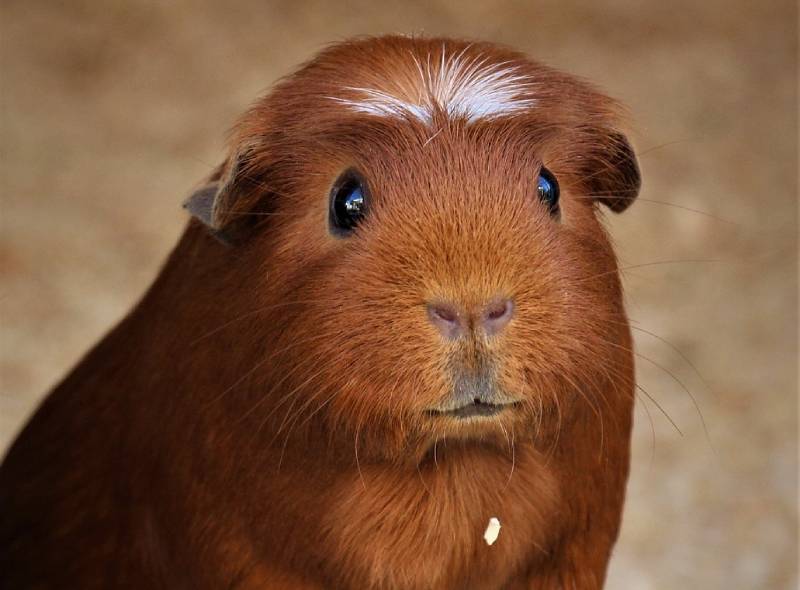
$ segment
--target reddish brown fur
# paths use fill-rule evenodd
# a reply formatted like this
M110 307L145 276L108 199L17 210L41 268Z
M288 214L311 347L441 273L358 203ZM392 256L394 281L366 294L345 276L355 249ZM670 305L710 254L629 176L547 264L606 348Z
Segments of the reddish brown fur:
M325 588L452 589L600 588L619 525L628 465L633 387L631 342L613 253L597 215L597 201L621 210L636 193L635 163L620 133L616 105L589 86L496 46L474 43L465 52L513 63L535 81L536 108L505 118L468 123L437 113L432 124L356 113L333 100L354 88L412 76L412 55L462 51L463 42L390 37L356 41L332 47L286 80L242 118L232 137L230 158L213 179L220 185L213 225L230 243L225 245L194 219L146 297L50 395L8 454L0 473L0 565L8 587ZM449 394L455 366L466 371L488 361L495 367L498 386L522 400L522 406L468 425L424 414ZM499 337L447 341L430 325L424 303L439 298L473 307L500 293L515 300L514 317ZM352 237L336 239L327 231L328 197L333 180L346 168L358 168L368 180L373 200L368 218ZM562 186L562 219L555 222L534 194L543 161ZM487 547L481 536L492 515L504 524L497 543Z

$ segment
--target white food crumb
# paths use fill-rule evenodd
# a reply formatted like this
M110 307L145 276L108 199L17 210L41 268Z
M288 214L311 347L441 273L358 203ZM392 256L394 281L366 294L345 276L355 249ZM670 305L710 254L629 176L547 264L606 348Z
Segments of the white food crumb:
M484 533L483 537L487 544L491 546L498 538L501 527L499 519L495 517L491 517Z

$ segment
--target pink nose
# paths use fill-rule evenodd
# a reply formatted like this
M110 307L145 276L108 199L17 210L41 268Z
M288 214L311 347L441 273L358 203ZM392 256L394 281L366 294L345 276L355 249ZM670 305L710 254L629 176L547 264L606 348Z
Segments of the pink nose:
M429 303L427 307L429 320L446 338L453 339L462 337L472 330L480 331L489 336L495 335L502 331L512 318L514 307L513 302L507 298L499 298L491 301L483 306L479 306L470 312L455 304L448 302L438 301Z

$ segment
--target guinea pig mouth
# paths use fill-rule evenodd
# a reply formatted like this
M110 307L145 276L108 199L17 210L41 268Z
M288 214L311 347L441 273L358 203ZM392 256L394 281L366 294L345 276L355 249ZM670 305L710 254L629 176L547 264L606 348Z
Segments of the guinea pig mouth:
M441 410L443 409L429 409L425 411L426 415L437 417L450 417L459 419L463 419L477 417L490 417L499 414L505 410L518 406L520 402L494 403L485 402L474 398L473 402L453 409Z

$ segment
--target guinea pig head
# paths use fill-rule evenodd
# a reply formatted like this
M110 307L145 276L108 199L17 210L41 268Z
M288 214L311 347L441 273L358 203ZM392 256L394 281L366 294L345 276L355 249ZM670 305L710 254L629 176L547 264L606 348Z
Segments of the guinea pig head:
M619 129L618 106L587 84L490 44L391 37L334 45L282 83L243 117L232 136L230 158L186 206L223 244L207 241L232 260L247 260L223 297L246 299L244 307L259 311L246 322L254 364L261 363L248 385L248 397L262 399L256 411L273 417L273 432L323 432L332 442L355 439L367 455L397 458L419 457L441 439L503 444L511 435L553 440L581 404L597 413L613 411L613 396L630 396L630 353L616 261L599 218L599 204L621 212L639 192L639 174L633 150Z

